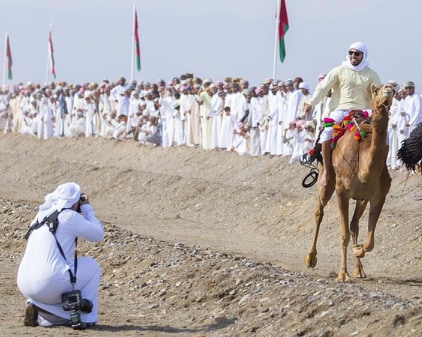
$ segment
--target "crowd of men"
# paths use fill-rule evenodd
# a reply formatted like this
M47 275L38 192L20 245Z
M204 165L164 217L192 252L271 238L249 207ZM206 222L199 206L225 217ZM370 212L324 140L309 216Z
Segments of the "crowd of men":
M67 137L102 137L119 140L126 139L147 145L167 147L178 146L198 147L204 150L224 150L252 156L289 156L292 164L313 148L324 118L335 108L330 92L325 99L310 111L305 105L311 99L310 86L299 77L282 81L267 79L257 86L251 86L247 80L239 78L227 78L222 81L195 78L192 74L186 74L168 81L159 80L155 83L140 81L127 82L123 77L114 82L104 80L100 83L73 84L64 82L43 85L31 83L0 87L0 128L4 133L9 132L31 135L43 139ZM401 88L393 81L389 82L395 89L395 96L390 112L389 138L390 150L387 160L388 167L395 169L400 167L396 154L402 140L406 139L411 131L422 119L421 96L415 93L415 84L407 80ZM317 80L323 81L326 74L321 74Z

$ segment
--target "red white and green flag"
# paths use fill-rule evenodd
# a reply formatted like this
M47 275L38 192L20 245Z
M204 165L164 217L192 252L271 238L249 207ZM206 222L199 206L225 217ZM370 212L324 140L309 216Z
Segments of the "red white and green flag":
M13 79L12 68L13 63L11 51L9 37L7 34L6 41L6 51L7 65L8 79L11 80Z
M48 41L49 45L49 49L50 63L51 74L56 78L55 66L54 53L53 43L52 38L52 33L50 28Z
M136 57L136 61L137 71L139 72L141 69L141 61L140 48L140 44L138 32L138 25L137 12L135 7L134 14L134 40Z
M286 7L285 0L281 0L278 19L278 37L279 49L280 61L283 62L285 58L286 55L285 44L284 38L289 27Z

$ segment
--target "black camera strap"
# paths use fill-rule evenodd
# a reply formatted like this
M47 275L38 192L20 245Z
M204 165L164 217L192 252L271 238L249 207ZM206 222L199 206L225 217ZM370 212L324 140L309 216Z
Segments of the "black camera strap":
M73 274L70 268L68 269L70 277L70 281L73 287L76 282L77 263L77 252L75 249L74 260L74 272ZM64 259L66 260L66 258L63 250L54 232L53 234L55 239L59 250ZM77 244L77 238L75 238L75 247Z
M31 225L28 231L24 237L27 241L31 234L34 230L38 229L45 224L48 226L49 230L53 235L57 244L60 253L67 262L64 252L55 234L59 223L58 219L58 215L64 210L72 208L64 208L60 210L61 211L56 210L50 215L43 218L42 222L38 222L38 218L33 225ZM69 267L70 282L73 288L76 283L77 263L77 252L75 248L74 259L74 274ZM77 242L77 238L75 238L75 246L76 248Z
M63 209L60 211L56 210L51 214L49 216L45 216L41 222L39 222L37 218L35 222L33 225L32 224L24 237L27 241L28 240L33 231L38 229L44 225L45 223L48 227L50 232L54 234L57 229L58 223L58 216Z

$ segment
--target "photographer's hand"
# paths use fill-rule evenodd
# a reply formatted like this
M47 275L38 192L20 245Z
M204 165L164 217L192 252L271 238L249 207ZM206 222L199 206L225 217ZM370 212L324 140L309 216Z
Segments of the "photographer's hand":
M80 205L89 204L89 200L87 195L84 193L82 193L81 196L79 203Z

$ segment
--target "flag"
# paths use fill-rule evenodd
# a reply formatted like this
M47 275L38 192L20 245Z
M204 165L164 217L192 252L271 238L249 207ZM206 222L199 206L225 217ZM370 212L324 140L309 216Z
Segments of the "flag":
M11 50L10 45L9 37L7 34L6 45L6 49L7 65L8 75L8 79L11 80L13 79L12 68L13 63L12 58Z
M279 13L278 22L278 37L279 47L280 61L283 62L285 58L286 54L284 38L289 27L286 7L285 0L281 0Z
M136 57L136 61L138 73L141 69L141 64L140 47L138 31L138 25L137 12L135 7L134 16L134 38Z
M51 70L51 74L56 78L55 68L54 53L52 37L51 29L50 31L49 34L49 41L48 39L49 45L50 62Z

